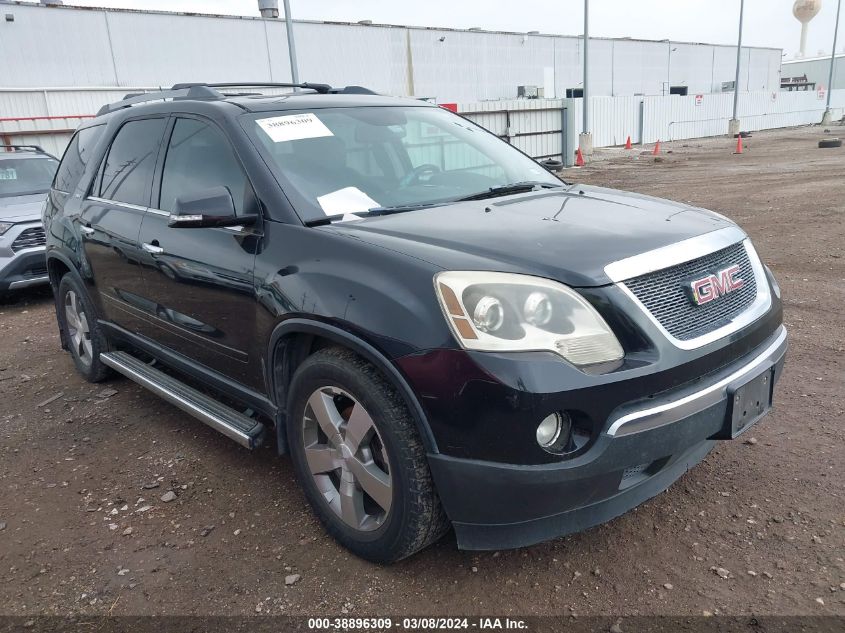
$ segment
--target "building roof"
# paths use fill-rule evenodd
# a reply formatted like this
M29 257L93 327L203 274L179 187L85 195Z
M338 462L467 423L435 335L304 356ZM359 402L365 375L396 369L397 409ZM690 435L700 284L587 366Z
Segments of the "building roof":
M568 38L582 39L582 35L572 35L552 33L507 31L491 29L475 28L462 29L450 27L403 25L383 23L374 23L368 20L356 22L305 20L294 19L292 23L317 24L379 28L392 28L486 34L496 34L539 37ZM174 12L170 11L64 5L49 6L21 0L0 0L0 6L8 5L13 6L38 7L47 10L79 10L124 13L175 15L189 17L220 18L242 20L265 20L278 21L278 18L267 18L259 16L244 16L228 14L217 14L193 12ZM664 39L660 40L626 37L599 37L591 35L590 40L626 41L652 43L680 44L735 48L733 44L716 44L704 42L692 42ZM778 47L764 47L743 45L743 49L774 50L783 50Z
M829 54L824 56L809 57L790 60L784 60L781 64L786 65L795 64L807 62L824 61L830 62L831 57ZM837 53L835 56L836 59L841 59L845 58L845 52L841 53Z

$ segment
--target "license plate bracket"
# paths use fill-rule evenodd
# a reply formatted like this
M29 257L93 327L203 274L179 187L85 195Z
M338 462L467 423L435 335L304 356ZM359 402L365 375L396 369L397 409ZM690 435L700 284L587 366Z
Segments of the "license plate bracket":
M725 427L723 436L731 439L740 435L766 415L772 407L774 375L774 365L744 383L728 388L729 401Z

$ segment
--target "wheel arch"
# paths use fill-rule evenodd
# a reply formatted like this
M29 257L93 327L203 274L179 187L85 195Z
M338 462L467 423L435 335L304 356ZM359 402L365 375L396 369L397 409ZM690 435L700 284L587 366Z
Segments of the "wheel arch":
M427 452L438 453L437 445L421 405L406 379L396 367L376 348L361 338L347 331L332 325L309 319L291 318L276 326L270 338L268 359L271 363L268 369L270 394L278 409L280 418L276 421L277 439L279 452L286 452L287 444L285 418L287 414L287 390L296 369L311 353L329 344L339 345L353 351L377 368L400 395L408 408Z
M75 270L73 263L64 255L56 251L49 251L46 256L48 273L51 286L56 290L61 279L65 274Z
M67 257L57 252L52 251L48 251L46 259L49 281L54 297L54 304L59 332L61 349L69 351L69 342L66 335L64 324L64 315L59 308L59 298L58 294L60 281L65 274L71 273L75 268Z

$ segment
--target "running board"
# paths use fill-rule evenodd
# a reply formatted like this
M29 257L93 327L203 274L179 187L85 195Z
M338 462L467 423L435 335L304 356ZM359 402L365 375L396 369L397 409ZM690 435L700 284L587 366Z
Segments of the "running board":
M145 363L125 352L100 353L101 362L146 388L183 411L196 418L247 448L252 449L260 444L264 436L264 426L259 422L225 405L161 371Z

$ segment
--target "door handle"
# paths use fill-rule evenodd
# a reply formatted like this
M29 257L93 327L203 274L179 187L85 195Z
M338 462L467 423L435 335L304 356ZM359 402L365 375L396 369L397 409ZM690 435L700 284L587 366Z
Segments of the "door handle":
M164 253L164 249L156 244L144 243L142 245L143 250L151 254L160 254Z
M80 232L84 235L92 235L95 233L95 229L91 228L92 227L82 225L81 227L80 225Z

